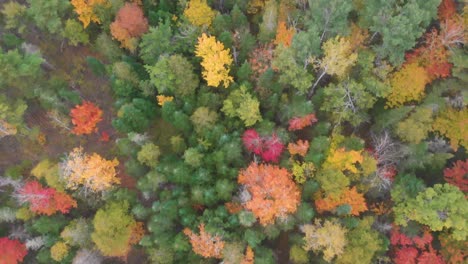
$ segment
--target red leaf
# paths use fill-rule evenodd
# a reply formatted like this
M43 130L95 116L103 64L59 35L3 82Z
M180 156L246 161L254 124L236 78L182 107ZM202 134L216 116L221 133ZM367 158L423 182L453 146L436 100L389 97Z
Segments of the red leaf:
M444 177L447 182L458 187L461 191L467 192L468 190L468 159L464 161L459 160L455 162L452 168L446 168L444 171Z
M19 241L17 240L10 240L10 239L6 237L2 237L1 239L0 237L0 263L3 264L14 264L22 262L24 258L27 254L27 251L26 246Z
M291 131L299 130L311 125L317 122L318 121L316 118L315 114L309 114L302 117L296 117L292 118L289 122L289 126L288 130Z

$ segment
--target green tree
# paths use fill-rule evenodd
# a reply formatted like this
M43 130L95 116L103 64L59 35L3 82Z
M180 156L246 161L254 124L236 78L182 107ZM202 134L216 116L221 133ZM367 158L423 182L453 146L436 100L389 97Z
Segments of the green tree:
M368 88L362 84L351 80L346 80L337 84L332 83L324 89L324 101L320 109L326 111L332 116L332 120L336 123L340 123L345 121L350 122L352 126L357 126L362 123L369 120L367 113L368 110L372 108L377 99L373 94L369 92Z
M441 231L445 229L452 229L451 236L456 240L462 241L467 239L468 231L468 225L466 219L468 219L468 203L463 192L455 186L448 184L435 184L434 187L428 188L424 191L420 192L416 197L398 204L394 207L395 219L395 223L403 226L407 226L410 219L421 224L426 225L433 231Z
M144 99L139 98L135 98L129 103L125 104L119 109L117 114L117 118L112 121L113 126L120 131L125 133L134 132L143 132L150 124L153 117L154 119L156 109L154 103L148 101Z
M190 118L195 129L198 133L200 133L206 129L213 127L215 123L216 123L218 118L218 114L215 112L206 107L198 107L194 112Z
M68 39L71 45L76 46L79 44L88 44L89 42L89 37L87 33L84 29L80 22L77 21L72 19L68 19L65 24L65 28L62 34L64 38Z
M159 93L164 94L172 93L177 97L183 98L194 94L196 88L198 87L199 81L198 77L193 72L193 67L187 59L180 55L173 55L169 57L161 57L154 66L145 66L150 76L151 83L157 88Z
M415 110L408 118L398 123L396 127L395 132L401 139L407 142L418 144L427 137L429 132L432 128L433 118L433 110L429 107L420 107Z
M317 27L317 31L320 32L320 41L324 41L327 39L336 35L345 35L348 31L348 15L352 9L352 2L348 1L332 0L309 0L309 11L308 15L309 19L306 23L309 27Z
M53 34L61 33L64 27L63 22L61 18L66 17L71 10L71 5L69 1L55 0L27 0L28 4L30 5L28 11L27 11L34 21L36 26L37 26L41 29Z
M132 216L128 214L129 204L125 201L123 202L113 202L98 210L93 220L94 231L91 235L92 240L104 256L125 256L130 249L130 242L133 230L135 227L136 223Z
M222 110L227 116L232 118L237 117L241 119L247 127L253 125L262 119L260 112L260 104L258 100L249 93L245 85L241 85L241 87L232 91L224 102Z
M24 5L20 5L22 4L12 1L9 2L2 5L4 6L0 12L2 13L4 17L5 29L17 29L19 33L23 33L26 27L24 20L24 17L26 14L27 7Z
M279 82L284 85L290 85L299 91L300 93L305 94L311 85L314 78L312 74L307 71L306 67L298 63L295 58L295 50L292 48L287 48L281 45L276 48L275 52L275 56L272 62L272 66L280 71Z
M368 264L372 263L373 257L378 251L383 250L384 245L384 241L376 230L372 229L372 225L374 221L373 217L366 217L360 221L358 226L348 231L346 235L347 239L347 243L342 254L337 257L336 264L352 264L357 263Z
M141 37L141 41L139 45L140 48L139 53L140 56L147 65L151 65L155 64L158 60L160 55L165 54L171 54L174 50L174 46L171 40L173 34L171 29L170 22L166 20L164 23L160 22L157 27L150 27L148 32Z
M139 162L150 167L154 168L157 166L159 157L160 155L160 150L158 146L152 143L147 143L142 146L142 147L140 151L138 152L137 157Z
M362 9L359 9L363 26L368 26L372 31L379 34L382 39L382 44L374 47L381 58L387 58L394 65L399 66L404 60L404 56L406 51L414 47L416 41L425 31L427 27L436 16L440 0L419 0L403 1L393 0L389 1L385 0L374 0L366 2Z
M261 42L266 43L273 39L275 37L278 17L278 6L277 1L273 0L269 0L271 1L267 1L264 8L264 12L262 17L262 21L259 26L260 27L260 31L258 35L258 38Z

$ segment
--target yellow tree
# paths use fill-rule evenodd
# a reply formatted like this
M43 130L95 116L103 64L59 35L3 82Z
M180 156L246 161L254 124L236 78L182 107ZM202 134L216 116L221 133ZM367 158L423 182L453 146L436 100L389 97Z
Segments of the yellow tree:
M233 61L231 54L229 49L225 49L223 44L216 40L215 36L207 36L204 32L201 37L198 38L198 43L196 47L195 55L202 58L201 66L204 68L202 74L208 85L214 87L218 87L222 83L226 89L233 80L233 79L229 74L230 69L229 68Z
M425 86L429 82L429 78L427 72L424 68L419 66L417 62L414 63L406 64L397 72L392 76L390 81L392 89L390 93L386 96L387 101L386 106L389 107L398 107L409 101L418 101L422 99L424 95Z
M206 258L212 258L210 257L221 259L223 250L225 243L219 236L214 236L206 232L204 224L199 225L200 234L198 235L194 233L188 228L183 229L184 234L188 236L194 252L197 254Z
M461 110L457 110L450 108L442 112L436 119L433 125L433 129L443 135L450 139L450 144L453 149L457 150L459 146L463 146L466 149L468 149L468 108L465 108Z
M184 14L187 18L193 25L200 26L210 26L212 22L216 15L216 12L211 9L206 0L190 0L190 1L187 5L186 9L184 10Z
M78 15L78 19L83 23L84 28L86 28L91 22L100 23L100 18L96 15L95 11L95 7L99 5L104 6L108 5L108 1L106 0L71 0L71 4L75 7L75 11Z
M83 153L83 149L81 148L75 148L60 165L61 175L62 179L66 182L66 188L74 190L82 186L87 190L90 190L94 192L104 191L112 187L112 185L120 183L120 179L116 177L116 170L115 168L119 163L117 159L107 160L95 153L90 155Z
M0 119L0 138L11 135L15 135L17 132L17 128L11 124L7 122L4 120Z
M343 227L336 221L331 221L327 220L322 224L320 220L316 220L314 224L310 224L302 225L300 228L303 233L305 233L304 242L305 242L303 248L308 251L312 250L316 253L323 252L323 258L329 263L334 257L342 254L344 250L346 243L346 239L345 235L347 230Z
M322 70L319 76L309 92L308 96L311 97L316 87L325 74L334 75L341 79L344 78L349 71L350 67L354 65L357 59L357 53L353 52L354 48L352 44L348 39L341 37L337 36L336 38L330 39L323 44L322 48L324 52L324 56L318 63L318 67Z

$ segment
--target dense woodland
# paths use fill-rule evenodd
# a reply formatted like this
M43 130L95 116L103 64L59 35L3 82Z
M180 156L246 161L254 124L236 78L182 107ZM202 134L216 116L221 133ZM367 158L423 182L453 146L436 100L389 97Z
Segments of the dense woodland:
M465 48L468 13L467 1L439 0L56 0L1 0L0 11L0 263L83 264L112 263L222 263L227 264L384 263L468 263L468 158L468 56Z

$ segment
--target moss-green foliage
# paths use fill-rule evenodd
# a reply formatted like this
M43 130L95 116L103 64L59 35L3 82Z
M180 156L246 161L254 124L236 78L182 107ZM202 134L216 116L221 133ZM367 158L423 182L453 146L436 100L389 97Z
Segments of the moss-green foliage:
M406 226L408 220L412 220L422 224L427 225L434 231L441 231L445 229L451 230L451 236L455 239L461 241L465 240L467 236L468 228L466 221L468 214L468 205L463 192L453 185L447 184L438 184L421 192L415 197L396 205L394 209L396 218L395 223Z
M138 152L137 157L139 162L143 164L153 168L157 166L158 162L158 159L160 155L160 150L158 146L152 143L146 143L146 144L142 146L141 150Z
M242 85L241 87L231 92L230 94L224 102L222 110L227 116L232 118L237 117L243 121L245 126L252 126L257 122L262 120L260 112L260 104L258 100L249 93L246 86Z

